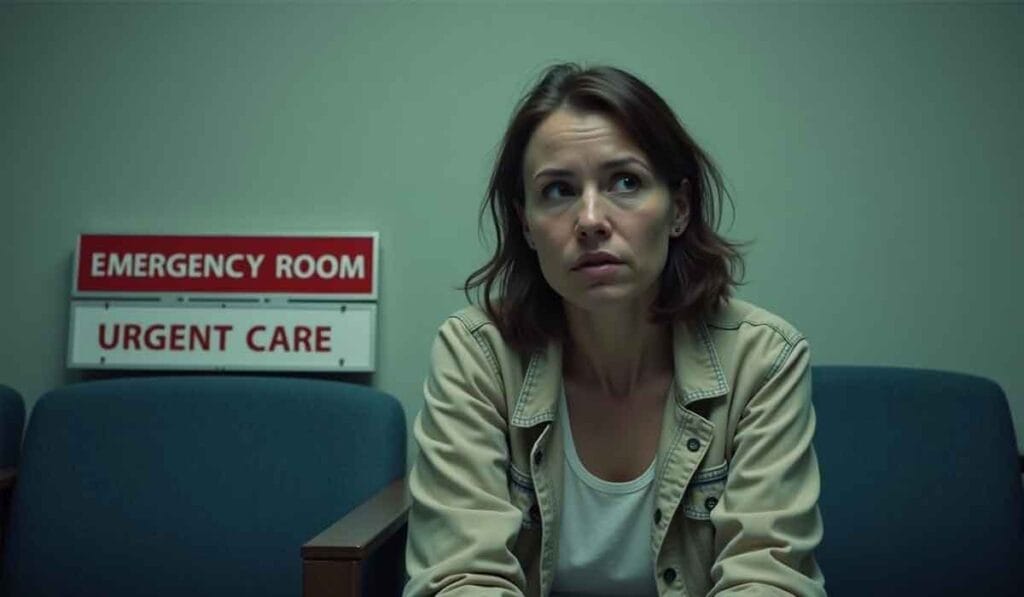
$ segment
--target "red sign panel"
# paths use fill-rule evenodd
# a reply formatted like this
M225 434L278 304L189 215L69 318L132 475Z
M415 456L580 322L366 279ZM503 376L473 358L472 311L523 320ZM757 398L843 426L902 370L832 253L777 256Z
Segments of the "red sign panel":
M303 295L376 299L377 235L330 236L209 236L84 234L80 236L75 265L74 293L78 295L154 293L272 294Z

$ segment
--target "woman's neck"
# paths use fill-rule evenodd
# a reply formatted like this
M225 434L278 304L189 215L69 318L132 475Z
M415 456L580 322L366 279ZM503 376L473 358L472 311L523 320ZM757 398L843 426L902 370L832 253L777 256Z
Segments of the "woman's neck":
M647 312L617 311L598 313L567 307L566 311L569 335L565 357L565 374L575 382L600 392L609 398L626 400L637 394L639 389L672 371L672 332L670 324L650 322Z

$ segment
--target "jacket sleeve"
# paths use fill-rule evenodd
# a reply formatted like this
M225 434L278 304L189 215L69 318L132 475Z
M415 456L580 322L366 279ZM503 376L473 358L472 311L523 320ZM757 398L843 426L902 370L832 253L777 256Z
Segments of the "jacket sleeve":
M813 551L822 537L822 524L817 505L820 486L818 466L812 444L815 420L811 397L811 381L807 340L800 338L785 344L760 389L753 394L745 406L736 427L729 476L721 499L710 515L716 532L715 545L717 557L711 571L713 586L709 595L825 596L823 577L813 557Z
M408 597L426 595L520 596L524 593L525 577L511 549L519 531L523 514L511 503L507 481L508 451L506 437L506 417L495 405L504 405L502 383L491 351L479 341L460 319L451 317L442 325L432 349L430 369L424 385L425 403L414 425L414 436L420 451L409 477L411 499L406 559L409 581L403 594Z

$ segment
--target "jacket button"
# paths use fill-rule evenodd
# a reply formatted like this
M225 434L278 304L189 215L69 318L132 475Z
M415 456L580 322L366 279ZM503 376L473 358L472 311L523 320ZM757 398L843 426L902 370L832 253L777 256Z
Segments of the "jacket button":
M706 509L710 511L714 509L718 502L718 499L714 497L708 497L705 501L705 505Z
M541 518L540 508L535 504L530 508L529 513L531 520L535 522L540 522Z
M675 580L677 575L676 571L672 568L667 568L662 575L663 581L667 584L672 584Z
M701 445L699 440L695 438L690 438L687 443L687 449L692 452L696 452L700 449Z
M542 462L543 458L543 451L539 450L535 452L533 460L535 465L539 465Z
M660 523L662 518L662 514L660 509L656 509L654 513L654 520L655 524L659 524Z

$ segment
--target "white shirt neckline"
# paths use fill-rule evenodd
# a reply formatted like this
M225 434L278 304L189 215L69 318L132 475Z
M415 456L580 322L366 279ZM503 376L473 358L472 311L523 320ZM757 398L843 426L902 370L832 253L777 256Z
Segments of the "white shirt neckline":
M653 482L655 474L656 456L644 472L633 480L621 482L608 481L600 478L587 470L578 455L572 433L566 395L563 385L560 397L560 408L562 412L561 422L564 450L570 469L580 480L593 490L608 494L626 494L641 491Z

